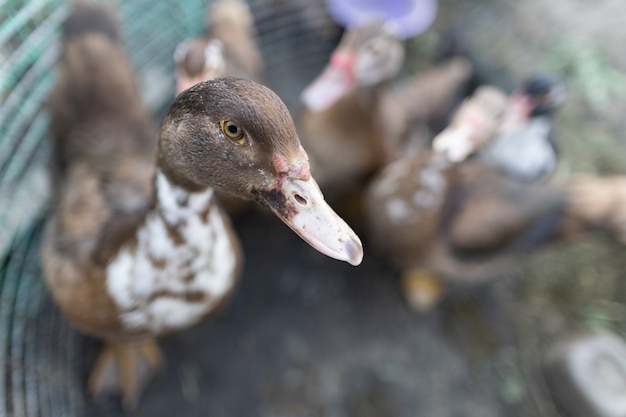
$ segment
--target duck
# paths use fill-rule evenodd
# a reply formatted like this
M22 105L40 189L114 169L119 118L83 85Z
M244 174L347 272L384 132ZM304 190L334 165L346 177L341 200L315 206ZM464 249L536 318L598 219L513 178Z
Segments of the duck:
M476 156L482 163L496 168L504 174L520 180L529 182L544 181L550 178L558 163L558 148L553 138L552 131L552 118L565 101L567 94L564 84L553 77L543 74L533 74L525 80L509 97L508 111L496 137L490 141L477 152Z
M304 145L309 152L313 171L325 192L332 192L358 184L372 172L392 158L394 153L394 144L386 142L378 118L380 97L388 83L401 70L405 55L404 44L391 27L380 21L373 20L346 31L331 56L329 62L318 77L311 81L301 94L301 106L298 123Z
M587 178L579 175L560 182L528 182L503 173L496 167L484 164L479 159L471 157L497 135L510 116L509 97L501 90L491 86L481 86L461 105L452 118L448 127L434 138L432 147L426 151L408 154L389 164L373 178L365 193L366 237L373 250L386 259L400 271L401 288L410 306L418 312L432 311L450 288L473 285L493 279L513 256L524 253L547 243L586 235L591 230L603 230L617 237L623 236L626 183L623 178Z
M63 26L61 56L54 85L48 97L52 143L51 166L54 195L41 244L43 278L56 305L64 317L80 331L103 341L103 348L95 362L87 382L87 391L96 398L111 393L121 395L122 405L132 410L151 376L164 366L156 338L191 327L217 312L233 294L243 267L243 253L230 221L215 196L218 190L265 206L313 248L331 257L357 266L363 258L363 247L356 233L329 207L310 171L309 162L286 106L272 90L254 81L232 77L218 78L197 84L178 94L158 129L140 100L137 82L119 35L119 24L115 12L107 6L79 2L73 6Z
M187 39L178 44L174 53L176 72L177 93L181 92L195 84L213 78L231 76L249 79L260 83L264 82L263 72L265 67L259 47L256 41L256 33L253 14L246 3L240 0L220 0L212 3L207 9L206 18L208 28L205 36Z
M393 25L374 19L347 29L331 56L329 62L320 74L301 93L301 105L298 123L304 145L310 154L312 169L318 179L323 190L333 196L343 194L352 189L362 189L370 176L382 167L399 156L406 144L410 128L416 124L430 121L450 99L470 78L472 71L471 63L460 57L452 57L431 70L410 76L394 84L394 80L404 65L405 51L403 39Z

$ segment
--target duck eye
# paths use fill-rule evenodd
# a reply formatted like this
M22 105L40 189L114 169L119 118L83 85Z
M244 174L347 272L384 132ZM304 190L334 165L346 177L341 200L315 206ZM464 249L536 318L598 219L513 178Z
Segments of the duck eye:
M245 137L243 132L241 128L236 124L228 119L224 119L221 123L221 128L224 133L227 137L229 139L234 143L240 146L248 146L249 144Z

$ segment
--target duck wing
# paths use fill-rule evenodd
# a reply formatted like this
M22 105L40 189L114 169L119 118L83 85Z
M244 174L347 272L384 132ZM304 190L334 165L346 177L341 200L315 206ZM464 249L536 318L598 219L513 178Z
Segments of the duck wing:
M523 250L531 248L553 236L559 226L566 202L566 194L564 188L545 184L531 184L514 180L498 174L495 170L471 163L458 170L458 178L450 195L445 224L445 234L453 250L460 255L491 255L503 250Z
M60 247L76 252L76 256L83 255L102 260L122 241L132 234L151 200L156 142L156 131L148 112L142 104L134 74L120 39L118 22L113 12L101 5L77 4L68 18L63 31L63 52L58 68L56 83L48 98L53 144L52 172L57 209L56 234Z

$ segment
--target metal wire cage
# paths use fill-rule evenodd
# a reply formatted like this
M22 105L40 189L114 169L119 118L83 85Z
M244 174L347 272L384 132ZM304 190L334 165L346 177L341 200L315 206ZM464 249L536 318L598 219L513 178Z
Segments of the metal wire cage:
M71 4L62 0L1 0L0 6L0 362L0 416L83 416L85 408L76 362L81 339L58 314L48 298L40 276L38 244L49 191L46 166L49 149L47 138L48 117L45 106L46 97L54 79L54 66L60 54L58 34ZM144 101L158 118L174 96L173 52L176 45L186 37L199 35L204 31L207 2L202 0L166 1L135 0L115 2L122 25L122 33L126 48L137 73ZM250 4L256 21L259 39L266 62L268 83L280 94L291 109L297 104L297 92L320 70L339 33L326 17L321 1L311 2L303 7L285 2L261 0Z

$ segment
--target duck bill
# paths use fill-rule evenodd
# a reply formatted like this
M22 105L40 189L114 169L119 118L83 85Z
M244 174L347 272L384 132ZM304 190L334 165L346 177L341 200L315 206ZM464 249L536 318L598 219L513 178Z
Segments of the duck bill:
M435 151L445 156L447 160L453 163L458 163L467 159L476 149L476 144L473 139L474 133L474 129L468 125L461 125L454 128L448 128L444 130L435 137L432 142L432 146Z
M303 92L301 96L302 103L309 109L316 112L324 111L329 108L354 88L356 81L354 74L354 58L347 55L334 54L329 65L325 69Z
M315 180L309 177L308 181L286 177L283 182L276 187L258 192L258 197L261 203L265 205L307 243L320 252L334 259L345 261L356 267L361 263L363 256L363 249L360 239L342 218L338 216L326 202Z

